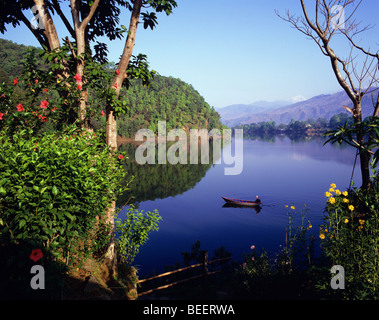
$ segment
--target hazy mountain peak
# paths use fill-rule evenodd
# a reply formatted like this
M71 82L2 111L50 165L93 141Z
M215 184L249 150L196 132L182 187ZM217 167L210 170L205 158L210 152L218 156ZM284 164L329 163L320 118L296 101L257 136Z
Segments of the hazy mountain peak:
M307 100L304 96L300 95L296 95L298 96L295 96L291 98L291 102L294 103L301 102Z

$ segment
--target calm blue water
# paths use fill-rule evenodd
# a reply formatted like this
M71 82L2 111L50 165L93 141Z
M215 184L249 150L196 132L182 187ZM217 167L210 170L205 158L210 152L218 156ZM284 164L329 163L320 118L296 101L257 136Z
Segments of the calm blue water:
M139 274L141 278L154 272L163 273L165 265L171 265L182 261L181 251L190 251L191 245L200 239L201 249L209 251L212 258L213 250L222 246L232 253L235 260L242 260L242 254L249 251L251 244L274 253L285 240L285 229L288 224L287 210L284 205L294 205L299 215L305 204L310 210L307 216L313 226L312 231L318 235L318 227L324 214L325 198L324 194L332 183L336 183L341 192L349 187L356 152L350 147L343 148L330 145L322 146L324 140L320 138L310 141L294 142L286 137L281 137L269 142L248 140L244 140L243 171L239 176L224 176L224 164L213 165L193 188L180 194L162 199L141 202L138 208L147 211L157 209L164 220L160 223L160 230L150 234L150 239L141 249L134 263L140 269ZM246 199L254 199L257 194L263 201L262 210L258 213L252 208L225 208L222 196ZM357 164L354 180L359 187L359 168Z

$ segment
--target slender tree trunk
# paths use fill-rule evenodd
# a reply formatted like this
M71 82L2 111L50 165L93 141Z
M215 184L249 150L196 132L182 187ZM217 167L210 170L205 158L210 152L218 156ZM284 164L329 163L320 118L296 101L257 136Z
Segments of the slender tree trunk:
M77 83L77 89L81 91L80 97L78 101L78 116L81 126L84 126L85 128L89 128L89 124L85 122L87 110L87 103L88 99L87 98L88 94L86 90L83 90L84 78L84 72L85 64L84 59L80 57L85 53L85 49L84 30L78 30L77 35L77 53L78 57L77 61L76 72L80 77L80 79Z
M142 6L142 0L136 0L134 4L133 10L130 22L128 37L127 37L123 53L119 62L118 67L119 75L116 74L112 82L112 86L116 91L116 97L118 97L124 80L127 75L126 73L128 65L132 55L135 43L135 39L141 10ZM110 106L107 106L106 115L107 113L106 136L106 142L108 146L110 146L116 150L117 148L117 122L112 109Z
M360 168L361 172L362 184L361 188L365 191L369 191L371 186L370 169L370 164L371 156L368 151L363 151L359 153L360 163ZM357 125L362 122L361 100L360 100L354 104L354 121ZM357 138L357 141L359 145L363 146L365 142L365 136L362 128L358 130L356 134Z
M114 88L116 92L116 99L119 96L123 81L127 75L126 71L132 54L135 43L135 39L143 0L135 0L129 27L129 31L122 56L118 65L118 74L116 74L112 82L112 88ZM114 226L115 202L113 202L111 207L107 213L107 223L112 229L111 241L105 256L105 262L109 269L113 274L117 272L116 268L117 262L114 239ZM110 105L106 105L106 142L113 150L117 150L117 121Z
M77 59L76 72L80 77L77 81L78 90L82 90L83 83L85 62L84 61L84 56L86 48L86 29L88 24L92 18L98 6L100 0L95 0L91 6L90 11L86 17L81 21L79 16L80 8L80 1L75 0L71 0L71 11L73 19L75 36L76 40L77 49L75 58ZM89 123L85 123L87 107L87 100L88 95L87 91L82 91L80 98L78 102L78 115L81 125L84 125L88 130L89 126Z

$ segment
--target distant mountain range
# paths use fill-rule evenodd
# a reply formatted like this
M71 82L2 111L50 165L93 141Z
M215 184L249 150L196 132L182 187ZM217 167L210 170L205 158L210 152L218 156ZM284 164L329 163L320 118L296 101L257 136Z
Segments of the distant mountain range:
M287 124L294 120L304 121L312 118L314 119L323 118L328 120L335 115L345 111L344 106L352 107L352 103L344 90L334 94L320 95L314 97L310 99L294 103L286 101L279 101L273 102L261 101L246 105L241 104L231 105L217 110L221 117L221 121L226 125L230 127L246 124L270 121L274 121L278 124L282 123ZM373 104L371 95L367 94L363 99L362 103L363 117L371 115L373 110Z

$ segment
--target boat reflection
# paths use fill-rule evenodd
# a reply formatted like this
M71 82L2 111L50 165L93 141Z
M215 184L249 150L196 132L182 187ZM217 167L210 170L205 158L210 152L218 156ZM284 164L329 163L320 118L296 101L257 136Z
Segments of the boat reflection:
M221 207L226 208L235 208L246 209L255 210L257 215L260 211L261 211L262 207L258 205L259 206L244 206L231 203L226 203Z

